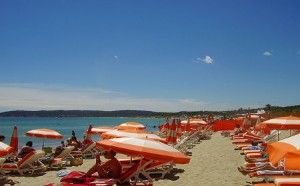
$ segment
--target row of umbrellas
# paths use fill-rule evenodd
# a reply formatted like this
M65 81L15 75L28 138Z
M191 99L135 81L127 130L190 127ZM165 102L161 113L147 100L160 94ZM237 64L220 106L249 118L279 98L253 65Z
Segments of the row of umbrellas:
M106 140L98 141L97 146L104 149L112 149L117 152L132 156L141 156L152 160L163 161L172 161L175 163L188 163L190 159L186 156L177 150L172 147L160 142L165 140L158 136L143 130L147 127L135 122L128 122L120 125L114 128L104 127L93 128L91 124L87 132L87 138L90 138L90 135L95 134L102 134L103 137L108 136ZM49 129L34 129L36 130L31 130L25 133L27 136L36 137L45 139L61 139L64 137L56 131ZM17 145L13 149L12 144L9 146L3 143L4 145L0 144L0 156L4 156L14 151L12 149L18 150ZM128 138L118 138L124 136L128 136L129 132L132 137ZM14 143L17 143L17 134L15 134L16 139Z

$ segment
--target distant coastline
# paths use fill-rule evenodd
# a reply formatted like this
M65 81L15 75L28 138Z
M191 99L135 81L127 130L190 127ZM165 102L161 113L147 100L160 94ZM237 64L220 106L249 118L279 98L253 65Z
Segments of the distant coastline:
M282 116L291 115L300 117L300 105L282 107L276 106L266 105L266 108L245 109L241 108L237 110L227 111L192 111L170 112L160 112L137 110L122 110L110 111L88 110L47 110L33 111L19 110L3 112L0 113L0 117L157 117L157 118L169 116L179 117L184 116L196 116L194 115L204 116L208 115L212 113L216 116L230 117L237 114L256 113L257 110L264 109L266 113L270 112L272 116L277 116L275 117Z

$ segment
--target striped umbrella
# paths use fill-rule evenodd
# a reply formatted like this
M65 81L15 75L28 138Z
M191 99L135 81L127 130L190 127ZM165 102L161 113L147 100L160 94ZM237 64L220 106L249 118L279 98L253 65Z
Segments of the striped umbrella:
M95 127L91 128L90 134L101 134L107 132L111 130L118 130L116 129L111 127L105 126L101 126L99 127ZM88 132L88 130L85 131Z
M27 132L26 133L27 136L41 138L43 139L43 144L42 149L44 146L44 140L47 139L61 139L64 137L61 134L56 131L51 129L41 128L39 129L37 129L31 130Z
M182 134L181 123L181 121L182 120L178 119L177 124L176 136L179 138L181 138Z
M173 118L172 123L169 128L169 131L166 138L167 143L175 144L177 141L176 131L176 127L175 118L174 120Z
M8 154L13 152L14 150L12 147L2 142L0 142L0 156L4 156L8 155Z
M130 156L140 156L150 160L154 160L162 162L169 162L171 161L178 164L185 164L189 163L190 160L191 159L176 149L170 146L160 142L151 140L135 138L115 138L113 139L99 141L95 144L100 148L101 148L105 150L111 150L111 149L118 153L124 154Z
M275 118L262 122L262 125L266 127L265 128L280 130L296 129L300 129L300 117L288 116L284 117L281 117Z
M185 126L185 129L184 130L188 132L190 131L190 119L189 117Z
M152 133L139 129L129 129L125 130L111 130L101 135L103 139L121 138L123 137L140 138L146 138L163 142L165 142L165 139L158 136Z
M277 166L278 162L288 153L286 152L291 152L296 150L300 150L300 134L294 136L292 136L288 138L281 140L277 142L269 143L268 142L267 147L268 157L271 164L272 162L272 165Z
M162 129L162 133L166 134L166 136L169 132L169 128L170 126L169 121L169 117L166 118L166 123L163 125Z
M18 135L17 128L15 125L13 131L10 142L10 146L13 148L13 152L16 156L18 153Z
M123 123L113 128L120 129L128 129L133 128L144 129L147 127L137 122L126 122L124 123Z

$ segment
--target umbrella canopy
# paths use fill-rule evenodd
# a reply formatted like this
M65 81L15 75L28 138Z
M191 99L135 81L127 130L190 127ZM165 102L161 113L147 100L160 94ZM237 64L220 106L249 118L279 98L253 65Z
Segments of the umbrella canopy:
M151 140L134 138L115 138L113 139L99 141L95 144L100 148L101 148L105 150L109 150L111 149L118 153L120 153L131 156L141 156L145 158L150 160L154 160L163 162L167 162L171 161L178 164L185 164L189 163L190 160L191 159L176 149L163 143Z
M176 130L176 126L175 119L174 120L173 118L172 123L169 128L169 131L166 138L167 143L175 144L177 140Z
M123 123L113 128L120 129L126 129L133 128L144 129L147 127L137 122L126 122L124 123Z
M0 142L0 156L5 156L13 152L14 150L12 147L2 142Z
M205 125L208 123L200 118L190 118L187 120L185 120L180 123L183 125L184 125L188 124L188 120L190 125L197 125L197 126L201 125Z
M281 130L296 129L300 129L300 117L288 116L284 117L281 117L275 118L262 122L262 126L263 124L266 128L273 129Z
M54 130L42 128L41 129L37 129L31 130L27 132L26 133L27 136L34 137L42 138L47 139L61 139L64 137L61 134Z
M272 162L272 165L277 166L278 162L288 153L286 152L291 152L296 150L300 150L300 134L293 136L277 142L269 143L268 143L267 147L268 157L271 164Z
M163 142L165 142L165 139L158 136L149 132L139 129L128 129L126 130L111 130L101 135L103 139L120 138L124 137L139 138L146 138L156 140Z
M287 152L287 155L286 153L284 163L285 169L285 170L289 170L300 171L300 150L294 150L296 151Z
M95 127L91 128L90 134L101 134L107 132L111 130L118 130L116 129L111 127L105 126L101 126L99 127ZM88 131L89 130L86 130L86 134Z
M17 128L15 125L13 131L10 142L10 146L13 148L13 152L16 156L18 153L18 135Z
M64 137L61 134L54 130L50 129L40 128L41 129L37 129L31 130L27 132L26 133L27 136L41 138L43 139L43 143L42 148L44 148L44 140L47 139L61 139Z

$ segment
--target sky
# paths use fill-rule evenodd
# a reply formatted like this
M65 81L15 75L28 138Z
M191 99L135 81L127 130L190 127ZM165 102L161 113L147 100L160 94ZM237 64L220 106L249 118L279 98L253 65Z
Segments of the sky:
M15 110L102 110L106 111L119 110L143 110L163 112L194 111L224 111L242 108L262 108L269 104L273 106L288 106L300 104L300 78L299 74L300 64L300 0L226 0L189 0L185 1L173 0L154 0L150 1L130 0L60 0L17 0L0 0L0 112Z

